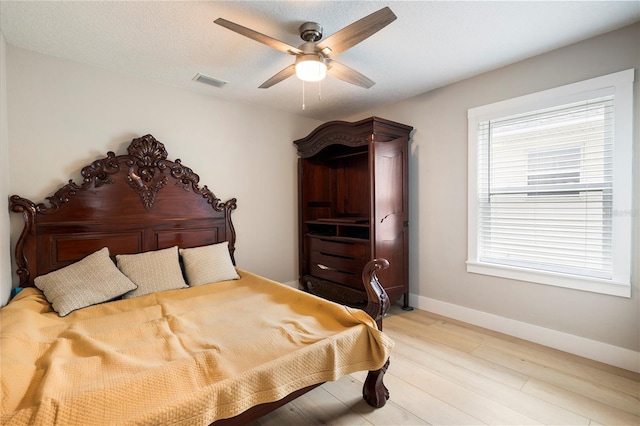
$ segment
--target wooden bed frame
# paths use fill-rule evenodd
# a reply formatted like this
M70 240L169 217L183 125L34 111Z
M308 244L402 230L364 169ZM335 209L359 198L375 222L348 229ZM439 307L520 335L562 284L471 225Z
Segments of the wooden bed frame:
M228 241L231 258L234 263L236 235L230 213L237 208L235 197L223 203L206 187L199 188L199 176L179 161L167 160L167 152L163 144L149 134L132 140L126 156L108 152L106 157L95 161L82 169L83 182L78 185L71 180L43 203L38 204L16 195L10 197L10 211L22 213L26 224L16 244L15 257L21 287L34 286L34 278L68 265L104 247L108 247L112 257L121 254L131 254L178 246L184 248L201 246ZM363 279L369 299L366 311L382 328L382 318L389 308L389 299L376 277L376 271L388 267L388 262L383 259L374 259L368 263L363 272ZM218 420L214 424L245 424L274 410L321 384L299 390L276 402L256 406L233 418ZM388 361L382 369L369 372L363 388L363 398L373 407L382 407L390 396L382 381L388 365Z

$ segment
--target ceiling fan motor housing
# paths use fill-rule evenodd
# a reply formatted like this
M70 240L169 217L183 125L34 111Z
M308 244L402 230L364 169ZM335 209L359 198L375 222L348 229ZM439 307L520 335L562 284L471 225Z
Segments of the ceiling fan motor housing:
M301 39L307 42L315 42L319 41L322 37L322 27L320 24L313 22L306 22L301 25L299 29Z

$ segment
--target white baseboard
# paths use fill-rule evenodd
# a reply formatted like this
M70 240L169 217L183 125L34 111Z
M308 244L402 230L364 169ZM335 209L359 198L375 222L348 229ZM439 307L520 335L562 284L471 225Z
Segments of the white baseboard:
M410 298L415 304L416 308L472 324L550 347L635 372L640 373L640 353L624 348L550 329L453 304L417 295L411 293Z
M298 289L299 287L299 283L296 279L295 281L284 282L282 283L290 287Z

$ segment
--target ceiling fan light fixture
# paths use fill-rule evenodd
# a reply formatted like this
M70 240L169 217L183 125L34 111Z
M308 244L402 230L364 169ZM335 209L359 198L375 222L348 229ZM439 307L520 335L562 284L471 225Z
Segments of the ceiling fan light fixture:
M323 80L326 76L327 68L325 60L322 56L314 54L297 55L295 66L296 76L303 81L313 82Z

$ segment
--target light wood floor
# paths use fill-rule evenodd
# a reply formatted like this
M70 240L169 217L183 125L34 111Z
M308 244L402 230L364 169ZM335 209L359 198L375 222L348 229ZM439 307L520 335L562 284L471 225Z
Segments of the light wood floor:
M384 321L384 331L396 342L385 379L391 398L383 408L375 410L361 399L361 389L366 373L358 373L327 383L255 422L253 426L264 425L284 426L289 425L460 425L490 424L495 425L560 424L569 425L640 425L640 374L620 369L481 328L418 310L405 312L394 306L389 316Z

